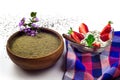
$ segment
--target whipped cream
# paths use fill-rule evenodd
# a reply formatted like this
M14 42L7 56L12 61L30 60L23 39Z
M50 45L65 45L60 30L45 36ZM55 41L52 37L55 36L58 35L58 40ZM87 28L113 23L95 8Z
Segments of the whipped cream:
M100 32L96 30L94 31L89 31L88 33L84 34L83 34L85 38L82 40L81 40L80 44L87 46L88 46L88 45L85 39L89 36L87 35L91 35L90 34L94 36L95 40L93 43L97 43L95 42L100 43L100 46L103 47L107 46L110 42L110 40L103 42L100 38Z

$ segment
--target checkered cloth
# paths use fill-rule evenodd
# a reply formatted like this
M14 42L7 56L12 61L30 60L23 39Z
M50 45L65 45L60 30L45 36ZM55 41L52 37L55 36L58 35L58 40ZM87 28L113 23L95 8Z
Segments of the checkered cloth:
M63 80L112 80L119 76L120 76L120 31L116 31L115 33L114 31L114 36L111 46L107 47L103 52L97 55L91 55L91 53L84 54L80 54L80 52L75 49L74 49L70 46L69 41L66 40L66 51L67 49L66 58L66 68L63 78Z

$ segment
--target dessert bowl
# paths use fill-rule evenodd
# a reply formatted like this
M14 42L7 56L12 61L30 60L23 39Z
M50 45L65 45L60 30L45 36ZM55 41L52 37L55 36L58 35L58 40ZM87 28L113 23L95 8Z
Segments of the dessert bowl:
M43 27L39 28L40 30L40 32L42 32L53 35L54 36L58 39L60 43L58 47L54 50L48 53L47 55L43 56L40 57L36 55L36 57L24 57L16 55L16 52L15 52L11 49L12 45L16 39L24 35L25 35L25 33L20 31L19 31L15 33L11 36L10 37L7 42L6 48L8 55L13 62L20 67L26 70L36 70L48 68L54 65L60 57L62 55L64 47L64 44L62 36L57 32L53 30L46 28L41 28Z
M92 54L96 53L100 53L104 51L105 49L106 48L111 45L112 40L114 32L113 28L110 33L110 37L111 36L109 40L105 43L102 43L106 45L103 47L98 47L100 48L96 47L91 47L80 44L70 41L71 46L75 48L79 51L85 53L94 53Z
M83 54L88 53L97 54L103 52L105 49L106 48L111 45L112 39L114 34L114 30L111 26L111 24L110 26L111 22L108 22L108 23L101 32L99 31L94 30L96 31L89 31L87 25L86 26L83 22L79 27L79 32L73 31L71 27L68 33L70 35L64 34L63 33L63 37L69 41L71 46L76 49Z

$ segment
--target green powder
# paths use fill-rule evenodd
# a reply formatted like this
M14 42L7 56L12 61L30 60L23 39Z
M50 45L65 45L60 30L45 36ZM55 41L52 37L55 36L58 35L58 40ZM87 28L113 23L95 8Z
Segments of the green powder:
M49 54L55 50L56 49L57 49L60 44L60 40L55 36L54 35L42 32L41 32L34 37L24 35L20 37L19 37L16 39L15 40L12 45L11 48L15 55L26 58L37 58L45 56Z

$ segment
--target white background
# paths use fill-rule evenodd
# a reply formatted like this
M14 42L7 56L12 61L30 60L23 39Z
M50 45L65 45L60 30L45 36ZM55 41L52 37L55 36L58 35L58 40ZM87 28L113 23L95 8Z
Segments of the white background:
M62 17L62 19L67 19L66 23L70 23L70 26L68 27L72 27L77 30L78 26L83 22L87 24L88 25L90 30L100 30L106 25L109 20L113 21L114 24L111 26L116 30L114 31L119 31L120 29L120 1L118 0L0 0L0 46L0 80L62 80L63 72L61 69L62 63L64 62L63 59L63 55L60 59L55 66L46 70L37 72L38 73L32 73L26 72L19 68L18 66L14 65L7 55L5 48L6 42L6 41L10 35L14 32L18 30L19 29L13 29L12 27L17 25L19 21L22 17L29 17L29 13L33 11L35 11L39 14L37 14L39 17L40 19L42 17L44 19L49 18L49 22L50 21L54 20L51 18L55 18L55 20L56 20ZM57 30L61 33L66 33L65 27L63 25L62 28L63 31L60 30L55 28L57 32ZM74 23L72 25L71 23L73 19ZM6 24L10 24L10 26L6 26ZM77 22L75 25L75 21ZM7 29L8 31L4 30ZM65 21L60 21L63 22Z

